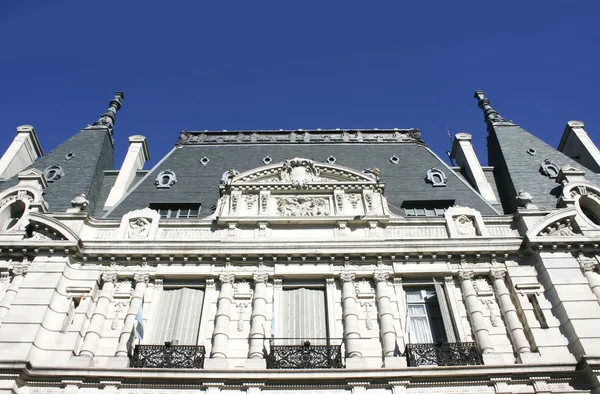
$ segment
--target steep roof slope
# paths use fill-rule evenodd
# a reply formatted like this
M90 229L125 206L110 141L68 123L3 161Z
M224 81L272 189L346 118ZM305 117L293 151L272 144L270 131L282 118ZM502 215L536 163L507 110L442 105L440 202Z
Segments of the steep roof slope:
M117 92L108 109L93 126L86 127L29 166L28 168L35 168L42 171L56 164L63 173L58 179L50 180L44 196L49 205L50 211L63 211L71 207L71 199L80 194L85 194L89 202L88 211L93 212L101 194L104 171L113 169L114 164L114 148L112 138L113 128L117 112L121 106L121 100L125 97L121 92ZM4 190L17 184L19 178L15 176L0 184L0 189Z
M491 106L489 100L483 96L483 92L478 91L475 96L479 101L479 106L483 109L489 133L488 142L488 164L494 166L495 176L499 183L498 188L505 212L510 213L516 211L517 206L515 197L520 190L532 194L534 204L541 208L551 209L556 208L557 197L562 185L557 184L555 179L543 173L542 165L546 160L561 168L568 165L578 168L583 168L580 164L549 145L524 129L500 116ZM600 176L588 170L585 177L591 181L600 181Z
M358 170L380 168L380 179L386 184L385 194L393 212L399 214L403 201L452 200L458 205L474 207L484 215L494 215L498 214L485 200L424 145L417 130L333 130L289 131L183 132L176 147L155 166L105 217L116 218L132 210L146 207L151 203L183 203L194 202L202 204L203 217L209 215L219 196L219 183L224 173L232 167L241 172L266 165L269 160L273 164L296 157L301 157L324 163L328 162ZM433 167L443 170L448 179L446 187L434 187L425 180L427 171ZM155 184L158 173L168 169L176 173L177 183L170 188L158 189Z

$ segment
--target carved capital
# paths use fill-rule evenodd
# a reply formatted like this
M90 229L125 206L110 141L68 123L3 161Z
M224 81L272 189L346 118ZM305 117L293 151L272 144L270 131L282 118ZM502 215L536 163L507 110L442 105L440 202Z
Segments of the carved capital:
M228 283L230 284L234 282L235 276L233 273L222 273L219 275L219 279L223 285L224 284Z
M150 276L148 272L136 272L138 273L134 273L134 281L137 283L143 283L148 284Z
M206 279L205 284L206 282L206 287L209 288L213 288L215 287L215 283L214 279Z
M110 283L108 282L115 283L116 283L118 276L116 271L107 271L102 273L102 281L105 283Z
M581 261L580 262L580 266L583 272L591 272L595 271L596 267L596 263L592 260L583 260Z
M389 278L389 273L384 271L376 271L373 276L376 282L383 282L388 280Z
M459 273L459 277L462 281L467 280L472 280L474 277L474 272L472 271L460 271Z
M490 277L494 280L504 280L505 276L506 276L506 272L502 270L492 270L490 273Z
M355 276L357 275L353 272L349 272L345 271L340 273L340 278L342 282L351 282L355 280Z
M454 277L452 276L448 276L444 277L444 279L445 283L450 284L454 284Z
M29 266L28 264L19 264L14 266L13 267L12 269L14 277L15 276L22 276L26 274L28 270Z
M333 278L326 278L326 286L330 287L334 287L335 285L335 279Z
M257 283L267 283L268 279L268 273L264 272L257 272L253 274L253 278L256 284Z

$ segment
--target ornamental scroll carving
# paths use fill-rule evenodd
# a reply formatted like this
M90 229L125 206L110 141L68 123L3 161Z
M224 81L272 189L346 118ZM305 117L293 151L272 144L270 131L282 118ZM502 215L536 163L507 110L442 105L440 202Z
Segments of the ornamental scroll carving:
M329 202L327 198L315 197L301 197L289 197L279 198L277 201L277 213L281 216L294 216L298 217L305 216L303 217L312 216L329 216L330 212Z
M127 233L127 238L136 238L138 239L147 238L149 233L151 220L143 217L137 217L139 218L134 218L129 221Z
M473 218L469 216L465 215L460 215L453 218L456 228L458 234L464 236L476 236L477 232Z
M319 171L312 160L300 158L296 158L283 161L282 169L280 173L280 179L284 182L290 182L296 189L303 189L307 188L309 182L314 182L319 180Z

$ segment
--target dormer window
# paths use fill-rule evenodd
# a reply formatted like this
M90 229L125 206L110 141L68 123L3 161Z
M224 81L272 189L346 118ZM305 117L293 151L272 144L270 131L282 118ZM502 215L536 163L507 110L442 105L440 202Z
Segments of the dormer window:
M413 201L404 201L401 206L406 216L417 216L421 217L428 216L443 216L445 211L450 207L454 205L454 200L434 200L426 201L417 200Z
M168 169L159 173L155 181L155 184L157 188L169 188L174 185L177 181L176 176L174 172Z
M150 209L156 210L160 214L161 218L181 218L179 219L197 218L200 213L201 203L181 203L177 204L169 203L150 203Z

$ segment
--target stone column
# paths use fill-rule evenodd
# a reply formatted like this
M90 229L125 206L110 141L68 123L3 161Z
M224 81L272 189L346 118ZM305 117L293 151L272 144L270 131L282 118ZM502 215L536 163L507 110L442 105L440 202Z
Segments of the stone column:
M393 325L393 316L388 287L388 283L389 273L380 271L374 273L374 278L376 282L376 295L380 329L380 333L382 340L384 357L390 357L394 356L396 344L396 331Z
M119 357L128 357L128 350L127 345L132 334L136 315L138 314L149 280L149 274L145 272L134 273L135 289L130 302L130 304L125 317L123 327L120 334L117 350L115 355Z
M258 272L253 275L255 286L253 298L252 311L250 334L250 339L249 358L259 359L264 358L263 347L264 349L266 315L267 311L266 307L267 303L267 288L268 274L265 272Z
M488 329L481 309L477 297L473 284L473 280L474 275L473 271L461 271L459 274L461 281L462 294L469 314L477 342L483 354L492 353L495 351L494 350Z
M117 272L104 272L102 275L103 285L91 318L90 322L80 353L80 355L92 357L94 356L103 331L104 325L110 304L112 299L113 293L117 279Z
M527 353L531 352L531 348L525 335L523 327L519 318L508 289L504 280L505 278L506 272L501 270L493 270L490 274L498 303L513 343L513 346L517 353Z
M229 334L230 313L233 296L233 283L235 278L233 273L222 273L219 278L221 282L221 289L219 294L217 310L215 322L215 328L213 336L213 345L211 353L211 358L226 358L226 357Z
M4 296L0 302L0 323L11 308L12 302L16 296L19 290L20 286L24 279L24 277L27 272L29 266L25 264L18 264L13 267L13 280L8 286L4 295Z
M344 337L346 344L348 358L362 357L362 354L360 350L360 338L356 300L356 291L354 285L355 273L349 272L340 272L340 278L343 283L342 288L343 319L344 323Z
M600 275L596 271L596 263L592 260L580 260L580 265L584 275L588 281L590 287L592 291L597 298L600 303Z

